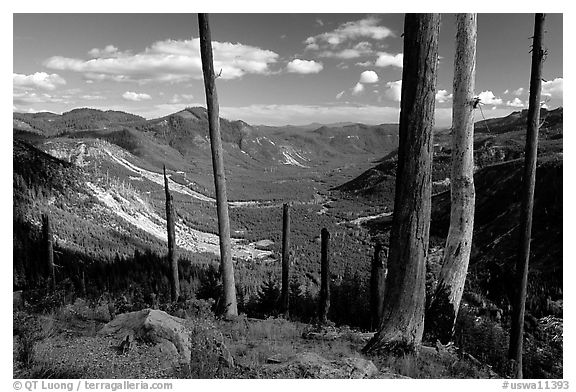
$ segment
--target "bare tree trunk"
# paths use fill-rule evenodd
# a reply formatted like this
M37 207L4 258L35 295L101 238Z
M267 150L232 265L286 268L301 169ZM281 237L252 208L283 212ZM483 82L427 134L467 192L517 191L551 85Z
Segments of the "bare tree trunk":
M545 52L543 45L543 41L545 14L535 14L535 20L532 53L532 61L527 129L524 166L520 223L520 232L521 236L519 254L516 267L517 280L516 299L513 305L512 320L509 351L509 357L515 361L515 378L523 378L522 367L523 334L529 263L531 234L535 184L536 180L537 156L540 109L542 71Z
M450 225L444 253L444 258L436 290L426 314L425 328L427 332L445 344L452 340L456 320L465 284L472 244L475 204L473 143L474 131L474 94L477 28L477 14L456 14L456 51L454 63L453 100L451 191L451 206Z
M46 248L46 260L48 268L49 274L49 289L54 291L56 286L55 273L54 259L53 244L53 237L51 224L49 214L43 214L42 218L43 222L43 226L44 238Z
M289 255L290 241L290 205L286 202L283 206L283 230L282 253L282 280L281 303L281 313L283 313L285 317L289 317L289 269L290 259Z
M425 265L428 248L431 207L432 130L434 125L434 115L440 14L406 14L404 28L404 52L399 133L398 162L393 220L390 239L390 249L387 265L388 270L384 298L384 309L380 329L364 348L365 352L383 349L398 349L409 351L417 348L421 343L424 326L425 284Z
M220 269L222 277L223 287L224 313L225 317L233 317L238 315L236 293L230 236L230 225L228 213L228 206L222 144L219 120L219 109L214 70L209 19L207 14L198 14L200 39L200 45L208 115L214 177L219 231L221 264Z
M371 283L370 287L371 293L371 329L376 330L379 328L383 313L384 299L384 295L386 272L382 258L382 246L379 242L375 244L374 255L372 262L371 275Z
M166 216L167 226L168 248L168 258L171 270L171 298L173 302L177 302L179 298L180 292L179 278L177 254L176 253L175 224L175 214L172 195L170 194L168 177L166 175L166 170L164 165L163 169L166 200Z
M327 323L330 304L330 279L329 260L328 255L330 235L327 229L323 228L321 231L321 284L320 291L319 314L319 322L323 324Z

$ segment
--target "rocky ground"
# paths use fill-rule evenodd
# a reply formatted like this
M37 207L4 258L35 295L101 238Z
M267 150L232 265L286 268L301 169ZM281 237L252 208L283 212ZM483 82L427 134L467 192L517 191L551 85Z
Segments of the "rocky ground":
M487 378L498 377L489 367L450 346L423 347L418 354L396 356L383 355L367 357L359 352L371 334L329 326L320 327L276 318L261 320L241 316L231 321L219 320L208 314L191 315L185 311L176 311L182 318L171 315L163 311L148 309L118 315L106 324L102 309L90 310L81 300L48 315L32 316L20 312L14 338L14 378L345 378ZM31 352L27 359L23 352L28 348Z

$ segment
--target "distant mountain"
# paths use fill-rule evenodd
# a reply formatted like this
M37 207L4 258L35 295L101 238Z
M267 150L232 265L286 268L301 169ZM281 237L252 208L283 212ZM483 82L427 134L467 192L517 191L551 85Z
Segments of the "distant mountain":
M185 155L189 152L195 152L206 149L209 138L208 117L206 109L201 107L192 107L164 117L147 121L136 126L136 129L144 132L172 146ZM243 139L253 133L252 128L246 123L242 121L231 121L221 118L220 121L220 129L223 142L235 144L240 149Z
M72 110L61 115L49 113L37 114L14 113L13 125L15 137L32 142L41 142L45 137L64 136L74 138L98 138L117 145L159 167L168 160L175 167L184 167L186 162L209 163L211 158L207 111L202 107L191 107L160 118L149 120L128 113L84 108ZM246 168L275 166L312 167L323 165L327 162L344 160L349 155L372 155L393 150L397 145L397 125L384 124L375 126L353 123L340 123L329 126L317 124L301 127L273 127L253 126L241 120L229 120L220 118L220 127L225 154L231 165Z
M474 156L477 169L522 157L524 152L526 121L527 110L513 113L505 117L491 119L486 122L482 121L475 123ZM397 163L397 152L395 151L381 159L377 165L335 189L374 198L384 198L388 202L393 202L393 191L391 196L390 191L394 186ZM540 128L539 155L562 152L563 128L562 115L563 109L559 108L549 111L542 108L541 115L542 127ZM448 189L449 184L451 153L450 130L437 133L434 137L433 185L434 193ZM485 124L489 125L491 132L486 131Z
M47 137L77 132L77 131L95 129L105 129L110 128L124 124L137 122L146 120L142 117L124 112L110 110L104 111L87 108L81 108L66 112L61 115L47 112L30 114L26 113L13 113L14 125L14 129L18 131L29 131L41 134Z
M353 122L344 122L326 123L322 123L314 122L309 124L297 125L291 125L291 124L280 126L258 125L254 127L263 130L267 128L280 129L288 129L292 128L306 130L313 130L317 129L321 127L341 127L349 125L358 124Z
M479 121L475 125L475 133L489 133L496 134L526 130L528 109L523 110L514 112L505 117L499 118L495 118ZM541 109L540 114L540 119L543 129L553 130L562 129L563 119L563 108L560 107L552 110Z

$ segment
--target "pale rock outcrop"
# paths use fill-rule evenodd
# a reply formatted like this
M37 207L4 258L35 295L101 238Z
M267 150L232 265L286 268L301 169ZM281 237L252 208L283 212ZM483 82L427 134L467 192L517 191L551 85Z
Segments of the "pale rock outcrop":
M169 351L178 353L182 362L189 362L191 351L190 329L186 326L184 319L172 316L163 311L150 309L145 309L139 311L121 314L117 316L103 327L98 333L104 336L111 336L121 341L129 334L132 340L140 340L149 343L155 344L161 352Z

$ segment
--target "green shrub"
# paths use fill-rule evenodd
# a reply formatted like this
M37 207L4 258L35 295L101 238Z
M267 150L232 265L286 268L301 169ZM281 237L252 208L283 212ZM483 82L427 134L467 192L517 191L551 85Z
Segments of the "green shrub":
M500 324L487 318L478 316L470 309L466 306L461 306L459 312L456 323L454 340L459 348L473 356L481 362L491 365L494 370L501 375L505 375L508 368L508 359L507 359L509 340L509 335L508 331L504 330Z
M28 368L33 364L34 356L34 348L37 342L42 339L42 330L41 325L37 317L28 314L24 312L13 312L13 322L14 328L13 333L17 338L16 361L20 363L23 368Z

